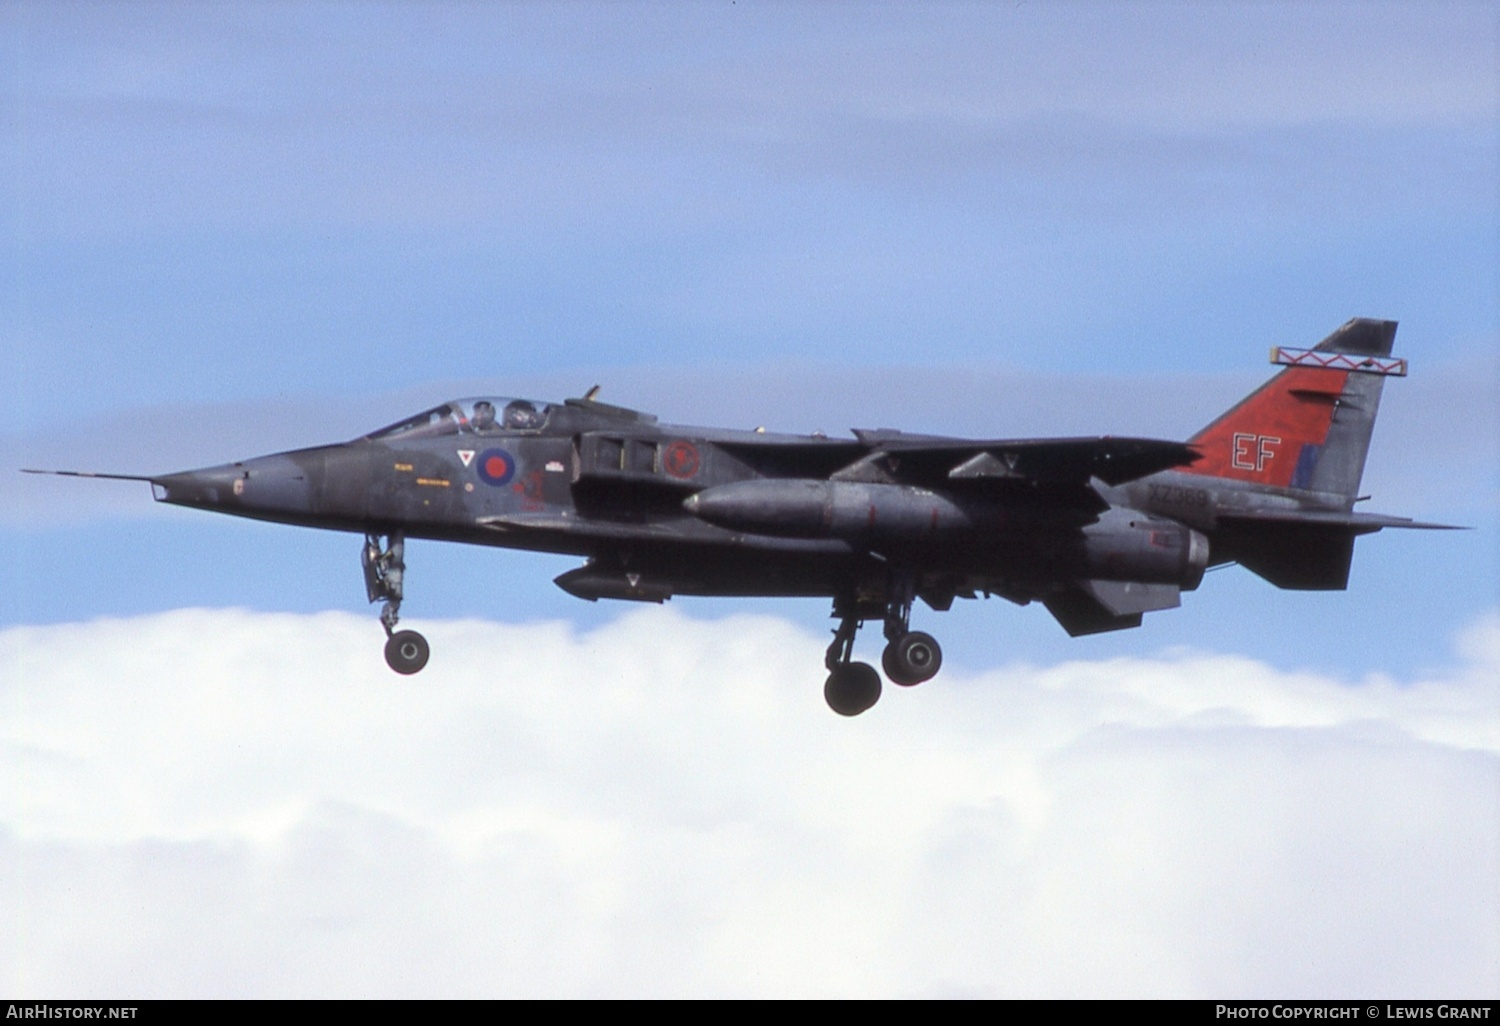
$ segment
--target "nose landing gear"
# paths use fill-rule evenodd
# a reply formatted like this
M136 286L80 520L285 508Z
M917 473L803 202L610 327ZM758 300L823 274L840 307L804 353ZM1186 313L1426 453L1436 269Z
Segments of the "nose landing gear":
M404 561L404 536L397 531L388 535L388 544L382 547L380 534L367 534L362 554L362 562L369 603L384 601L380 619L388 638L384 651L385 659L392 670L403 675L415 674L426 665L430 654L428 642L420 633L410 630L395 631L403 595Z
M388 638L384 651L386 662L395 672L405 675L415 674L425 666L430 654L430 648L424 636L414 630L403 630L393 634Z

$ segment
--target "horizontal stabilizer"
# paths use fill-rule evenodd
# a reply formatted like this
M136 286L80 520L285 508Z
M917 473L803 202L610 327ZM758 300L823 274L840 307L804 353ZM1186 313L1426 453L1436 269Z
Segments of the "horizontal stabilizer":
M1345 528L1355 534L1368 534L1387 528L1425 529L1432 530L1469 530L1464 526L1416 521L1410 518L1373 513L1305 510L1263 510L1219 514L1219 522L1246 522L1316 525Z
M1356 535L1380 528L1357 529L1346 525L1279 520L1221 519L1212 544L1214 561L1233 560L1277 587L1290 590L1344 590L1347 586Z
M1219 514L1212 557L1217 561L1233 560L1280 588L1292 590L1342 590L1347 587L1355 537L1388 528L1408 528L1443 530L1464 528L1372 513L1329 511L1267 510Z

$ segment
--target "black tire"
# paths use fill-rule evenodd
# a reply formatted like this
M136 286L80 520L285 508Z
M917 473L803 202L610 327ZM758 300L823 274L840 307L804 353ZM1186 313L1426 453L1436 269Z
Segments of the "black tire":
M892 682L901 686L912 686L929 680L939 672L942 664L942 654L940 646L931 635L917 631L904 634L889 643L883 653L882 662L886 675Z
M400 674L407 675L415 674L426 666L430 653L428 642L420 633L408 629L394 633L388 640L384 650L385 658L391 669Z
M824 693L825 699L832 710L840 715L848 717L856 716L872 707L879 699L882 688L880 676L871 665L860 662L856 662L838 667L831 672L825 684Z

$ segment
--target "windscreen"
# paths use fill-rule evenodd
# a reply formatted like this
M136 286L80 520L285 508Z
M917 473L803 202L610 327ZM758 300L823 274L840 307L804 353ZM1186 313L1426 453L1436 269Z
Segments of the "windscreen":
M366 437L377 440L408 440L457 434L500 434L535 431L544 427L552 410L551 405L524 399L503 397L475 397L453 401L380 429Z

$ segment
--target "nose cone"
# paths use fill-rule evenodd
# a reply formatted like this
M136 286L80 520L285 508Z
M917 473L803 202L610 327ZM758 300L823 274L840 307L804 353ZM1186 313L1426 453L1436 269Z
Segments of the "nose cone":
M296 461L285 455L276 455L165 476L153 479L153 492L158 501L253 516L275 518L279 516L298 517L310 513L312 492L304 460Z
M157 501L180 505L211 508L225 505L233 498L236 486L243 492L244 467L237 465L224 465L200 470L181 472L152 479L153 494Z

